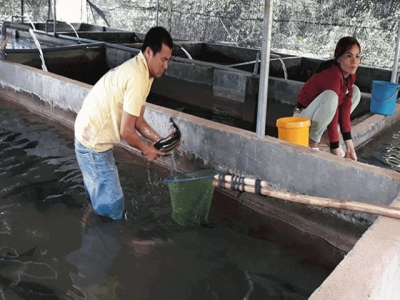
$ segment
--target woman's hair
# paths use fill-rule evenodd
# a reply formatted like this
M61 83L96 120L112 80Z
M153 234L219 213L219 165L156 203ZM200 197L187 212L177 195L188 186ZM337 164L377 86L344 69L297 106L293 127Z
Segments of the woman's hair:
M315 73L318 73L324 70L329 68L333 65L338 65L337 59L341 56L354 45L357 45L361 52L361 47L359 43L355 38L349 36L341 38L338 42L337 41L336 48L334 54L334 58L326 61L323 61L319 66Z
M165 28L161 27L152 27L147 33L144 40L141 51L144 52L148 46L152 50L154 55L159 52L160 52L162 48L162 44L164 44L170 48L171 50L173 47L173 42L171 37L169 33Z
M361 47L359 43L356 38L349 36L341 38L337 43L336 46L334 53L334 63L337 64L337 59L341 56L348 50L352 47L352 46L357 45L359 48L361 52Z

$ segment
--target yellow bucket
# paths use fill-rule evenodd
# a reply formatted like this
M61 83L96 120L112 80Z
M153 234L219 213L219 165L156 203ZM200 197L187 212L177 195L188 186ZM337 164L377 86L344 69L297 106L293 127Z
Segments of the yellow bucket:
M308 146L309 142L309 128L311 124L310 119L305 117L286 117L277 119L276 125L278 128L278 138L293 143L304 146Z

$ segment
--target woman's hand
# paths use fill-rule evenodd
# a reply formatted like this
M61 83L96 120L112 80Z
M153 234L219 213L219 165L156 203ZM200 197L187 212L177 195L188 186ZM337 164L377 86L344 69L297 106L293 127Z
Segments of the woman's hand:
M345 154L342 148L340 146L339 148L333 149L331 149L331 153L335 155L340 157L344 157L345 155Z
M353 141L351 140L346 140L345 143L346 147L345 158L349 158L355 161L357 161L357 156L354 147Z
M357 161L357 156L354 147L353 141L351 140L347 140L345 141L346 149L345 153L341 147L335 149L331 149L331 153L340 157L350 158L351 159Z

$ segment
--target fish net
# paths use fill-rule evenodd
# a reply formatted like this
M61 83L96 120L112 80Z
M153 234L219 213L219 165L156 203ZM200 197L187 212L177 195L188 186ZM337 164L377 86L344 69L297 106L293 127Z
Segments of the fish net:
M197 170L178 174L165 178L164 180L167 184L171 200L172 212L172 218L175 222L184 227L193 226L199 226L208 223L208 217L212 201L214 191L213 180L215 175L220 173L215 170Z

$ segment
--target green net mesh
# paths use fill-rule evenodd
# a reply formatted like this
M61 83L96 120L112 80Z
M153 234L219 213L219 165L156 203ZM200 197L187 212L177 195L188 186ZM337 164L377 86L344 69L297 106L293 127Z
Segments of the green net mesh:
M196 171L183 173L168 177L164 180L167 184L171 200L172 212L172 217L175 222L182 226L197 226L208 223L208 219L209 211L211 206L214 189L213 183L214 175L219 174L219 172L214 170L200 170Z

